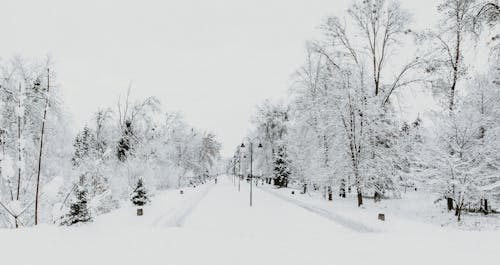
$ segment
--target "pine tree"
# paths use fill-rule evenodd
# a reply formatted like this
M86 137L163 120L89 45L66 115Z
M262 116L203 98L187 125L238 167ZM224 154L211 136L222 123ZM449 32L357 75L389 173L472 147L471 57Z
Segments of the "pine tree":
M70 226L79 223L84 223L92 221L92 217L88 208L87 190L83 184L78 184L76 192L76 201L72 203L70 207L70 211L65 217L62 224Z
M282 146L280 146L274 160L274 173L275 185L279 186L280 187L287 187L290 175L289 162L287 158L285 148Z
M146 204L149 200L147 192L147 190L144 186L143 180L140 178L137 183L136 186L135 190L133 192L131 200L132 202L135 206L142 206Z
M80 165L81 161L88 157L93 152L96 147L96 142L95 137L92 131L89 127L85 126L81 132L75 137L75 141L73 145L75 151L72 160L73 166L77 167Z
M132 126L132 122L127 120L125 123L125 128L122 134L122 136L118 143L117 150L117 156L120 161L124 162L128 157L133 148L132 147L133 130Z

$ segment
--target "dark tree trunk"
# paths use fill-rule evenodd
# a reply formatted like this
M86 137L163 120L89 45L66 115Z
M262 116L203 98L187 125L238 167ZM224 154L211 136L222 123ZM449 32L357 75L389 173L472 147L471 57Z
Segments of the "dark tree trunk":
M448 197L447 200L447 207L448 211L454 210L453 209L453 199Z
M457 217L457 221L460 222L461 220L461 216L463 204L459 205L457 205L456 208L455 214Z
M345 190L346 186L345 179L342 179L339 191L339 197L344 198L346 197L346 188Z
M359 191L358 190L357 197L358 207L359 207L363 204L362 193Z

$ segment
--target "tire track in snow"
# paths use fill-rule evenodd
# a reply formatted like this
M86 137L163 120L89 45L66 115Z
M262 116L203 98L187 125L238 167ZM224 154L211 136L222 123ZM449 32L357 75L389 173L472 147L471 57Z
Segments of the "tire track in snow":
M173 211L171 209L164 214L156 219L154 223L155 226L180 227L183 225L185 220L189 215L196 207L199 203L209 192L212 188L214 184L210 184L209 186L192 198L188 200L183 202L182 206L181 206Z
M365 225L347 218L335 213L314 205L295 199L293 199L285 195L266 188L258 187L259 190L265 191L283 200L293 204L302 208L308 211L319 215L337 223L349 229L359 232L367 233L372 232L377 232L377 230L371 228Z

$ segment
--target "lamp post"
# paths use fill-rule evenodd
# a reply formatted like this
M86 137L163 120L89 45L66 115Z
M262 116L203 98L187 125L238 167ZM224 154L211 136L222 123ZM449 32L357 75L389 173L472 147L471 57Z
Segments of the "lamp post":
M238 181L238 192L240 192L241 180L241 174L242 176L241 169L241 153L239 147L238 149L238 166L239 170Z
M240 147L240 148L244 148L246 147L244 143L246 139L249 143L250 153L250 197L249 201L250 203L250 207L252 207L253 197L252 186L253 188L253 143L251 138L245 137ZM263 147L261 143L259 138L259 143L258 148L262 148Z
M233 160L233 167L234 183L235 187L236 185L236 177L238 180L238 192L240 191L241 173L241 152L240 147L241 146L237 145L235 155L234 153ZM238 166L238 174L236 174L236 166Z
M233 158L233 185L235 185L236 181L235 182L236 174L236 155L234 155Z

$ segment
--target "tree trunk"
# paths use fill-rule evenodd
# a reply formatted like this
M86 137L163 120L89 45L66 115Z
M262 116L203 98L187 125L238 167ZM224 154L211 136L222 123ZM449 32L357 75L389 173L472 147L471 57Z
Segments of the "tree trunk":
M464 205L457 205L456 209L456 213L455 213L457 217L457 221L460 222L461 220L462 206Z
M358 207L359 207L363 204L362 193L359 191L358 190L357 197Z
M460 68L460 63L461 63L460 59L461 49L461 29L457 28L456 37L456 43L453 68L453 76L452 83L450 91L449 108L450 111L453 111L455 102L455 95L456 85L458 81L458 76ZM456 11L457 27L458 27L460 26L461 22L459 11L458 10Z
M18 115L18 164L18 178L17 189L16 200L19 201L20 197L21 177L21 164L22 158L21 137L21 117L19 112ZM19 110L17 111L21 111L21 100L22 94L21 84L19 84L19 95L18 106ZM17 217L16 220L16 229L18 226L17 221Z
M454 210L453 209L453 199L448 197L447 200L447 207L448 211Z
M38 164L38 169L36 185L35 207L35 225L39 224L38 223L38 215L39 195L40 181L41 167L42 159L43 143L45 127L47 112L48 107L49 103L49 97L48 99L50 88L50 82L49 69L47 69L47 90L45 106L42 124L40 143L39 155Z

